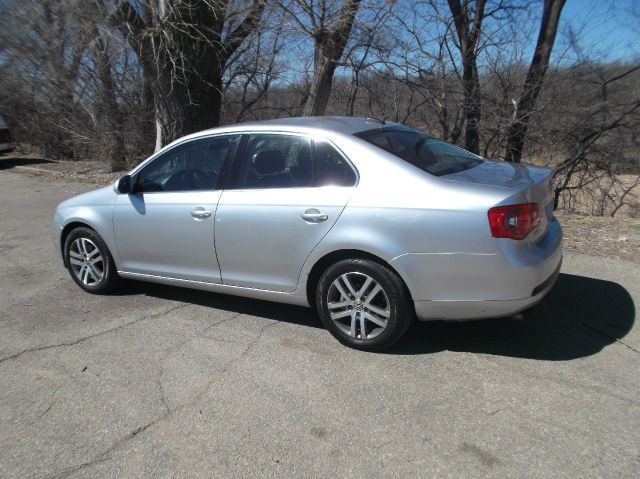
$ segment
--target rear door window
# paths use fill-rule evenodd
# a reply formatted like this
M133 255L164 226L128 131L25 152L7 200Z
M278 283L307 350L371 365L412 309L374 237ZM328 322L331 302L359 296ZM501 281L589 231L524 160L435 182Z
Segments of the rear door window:
M241 189L300 188L336 185L334 186L353 186L356 182L356 175L351 165L330 143L320 140L313 140L309 137L294 135L265 133L249 135L243 157L234 174L235 180L231 181L233 187Z
M340 186L351 186L355 185L357 178L353 169L343 156L327 141L314 141L314 186L327 186L331 185Z
M290 188L311 186L311 155L312 147L310 138L301 136L274 134L254 134L249 136L238 174L236 188L248 189Z

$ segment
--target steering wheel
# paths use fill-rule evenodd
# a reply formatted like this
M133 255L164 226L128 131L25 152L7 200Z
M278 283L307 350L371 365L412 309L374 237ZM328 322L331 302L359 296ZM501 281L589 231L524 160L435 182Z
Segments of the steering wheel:
M186 189L195 189L195 190L208 188L211 182L210 178L204 171L197 169L190 169L184 171L182 176L181 181L182 186Z
M190 169L179 171L172 175L165 184L165 191L174 191L197 190L206 189L213 187L214 181L206 172L198 169Z

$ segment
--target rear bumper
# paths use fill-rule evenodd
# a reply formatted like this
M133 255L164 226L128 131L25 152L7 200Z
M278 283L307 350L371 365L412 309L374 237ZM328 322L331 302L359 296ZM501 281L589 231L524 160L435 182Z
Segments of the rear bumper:
M533 244L505 239L496 241L496 252L483 254L461 253L436 254L413 253L400 256L391 261L391 265L401 274L411 292L418 318L422 320L437 319L469 319L508 316L528 308L540 301L553 286L558 275L562 258L562 230L557 220L553 219L544 235Z
M535 294L527 298L512 300L460 301L414 301L416 316L422 321L439 319L454 320L467 320L510 316L530 308L542 300L555 284L559 275L561 264L559 264L552 275L534 289Z

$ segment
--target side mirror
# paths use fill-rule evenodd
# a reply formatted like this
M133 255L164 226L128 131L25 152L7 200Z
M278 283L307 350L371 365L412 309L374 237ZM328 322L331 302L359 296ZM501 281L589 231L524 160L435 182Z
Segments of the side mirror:
M132 179L130 175L126 175L117 180L115 184L115 188L118 193L123 194L127 194L131 193L133 188L133 184Z

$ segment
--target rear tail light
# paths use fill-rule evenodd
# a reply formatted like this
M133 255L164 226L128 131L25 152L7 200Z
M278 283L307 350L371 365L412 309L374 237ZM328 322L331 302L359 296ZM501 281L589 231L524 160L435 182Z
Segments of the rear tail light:
M493 237L498 238L509 238L517 240L522 240L537 227L541 220L539 204L535 203L528 203L524 204L520 204L501 206L492 208L488 211L488 215L491 232Z

